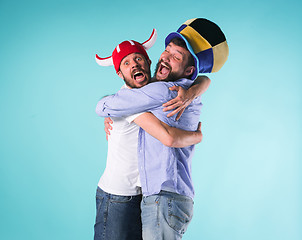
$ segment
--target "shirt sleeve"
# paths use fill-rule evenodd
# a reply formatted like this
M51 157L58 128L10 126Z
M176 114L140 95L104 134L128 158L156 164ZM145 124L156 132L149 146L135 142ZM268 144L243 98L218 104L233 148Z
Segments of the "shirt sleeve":
M130 123L136 119L138 117L144 113L145 112L140 112L142 113L138 113L125 117L125 120L129 123Z
M99 101L96 108L96 112L99 116L104 117L123 117L135 114L136 113L145 112L160 106L164 103L171 99L171 92L168 88L172 86L172 83L166 82L154 82L156 83L151 83L141 88L133 89L123 89L119 90L116 94L105 97Z

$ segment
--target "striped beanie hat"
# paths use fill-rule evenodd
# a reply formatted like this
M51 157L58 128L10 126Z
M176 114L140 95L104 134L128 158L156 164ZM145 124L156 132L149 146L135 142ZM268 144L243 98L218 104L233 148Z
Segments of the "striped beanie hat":
M194 81L199 73L207 73L218 72L227 60L229 52L228 45L224 34L218 26L214 23L206 19L202 18L196 18L188 20L175 32L170 33L165 40L165 46L167 46L173 38L180 38L184 40L186 44L188 49L193 56L196 69L191 78Z

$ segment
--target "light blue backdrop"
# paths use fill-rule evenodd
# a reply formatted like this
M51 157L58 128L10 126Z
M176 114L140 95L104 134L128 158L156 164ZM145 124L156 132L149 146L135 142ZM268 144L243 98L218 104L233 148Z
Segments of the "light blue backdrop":
M0 0L0 101L1 113L0 124L1 168L0 172L1 202L0 239L53 240L92 239L95 213L95 192L97 183L105 165L107 144L103 130L103 121L94 112L98 99L107 94L116 92L122 84L112 67L102 68L95 63L94 53L107 57L119 42L130 38L142 42L148 38L153 28L158 29L158 41L149 53L153 61L152 70L164 46L164 38L171 31L175 31L187 18L204 17L217 23L226 34L230 50L229 59L219 73L209 74L212 84L203 97L204 106L201 118L204 137L203 142L198 145L193 163L193 174L196 191L194 218L184 238L190 240L302 240L302 221L301 112L301 66L302 8L299 0L256 1L208 1L161 1L155 0L147 2L127 1L68 0L40 1L36 0L22 1Z

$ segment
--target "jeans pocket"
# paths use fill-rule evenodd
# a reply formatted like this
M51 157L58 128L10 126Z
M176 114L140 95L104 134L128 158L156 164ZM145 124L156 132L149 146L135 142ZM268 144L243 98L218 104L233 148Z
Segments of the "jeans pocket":
M169 226L179 233L184 234L192 218L193 214L193 201L188 200L170 199L169 199L167 203L168 205L166 209L167 209L167 215L168 213L167 219Z
M143 197L142 199L142 203L145 205L154 205L154 204L158 205L160 200L160 196L158 195L150 195L152 196Z

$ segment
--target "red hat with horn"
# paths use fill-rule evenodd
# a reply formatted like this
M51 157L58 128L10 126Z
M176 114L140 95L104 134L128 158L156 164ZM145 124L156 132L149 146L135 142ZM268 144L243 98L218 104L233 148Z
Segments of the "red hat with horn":
M112 54L112 56L105 58L98 57L97 53L95 58L97 63L102 66L109 66L114 65L116 72L118 72L120 67L120 63L124 57L132 53L141 53L148 61L149 59L148 55L146 51L147 50L153 46L156 40L157 34L156 29L153 29L153 31L149 39L143 43L141 44L133 40L125 41L119 44L114 50Z

